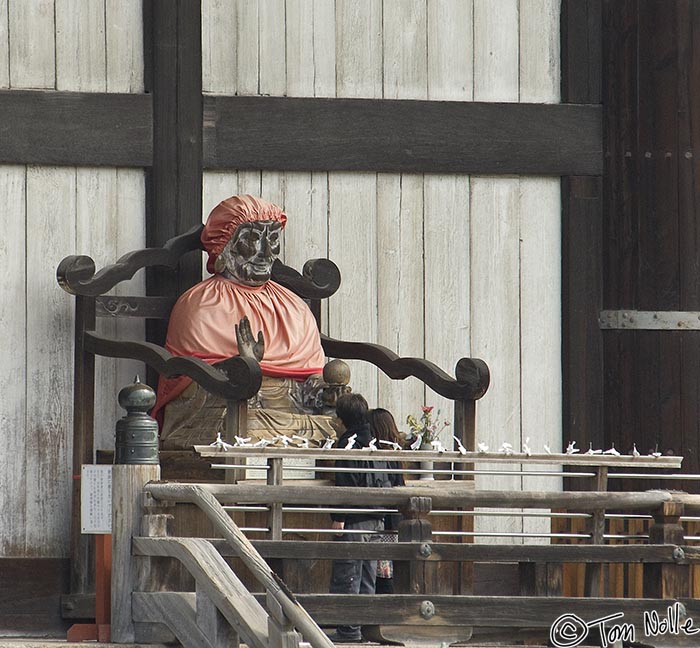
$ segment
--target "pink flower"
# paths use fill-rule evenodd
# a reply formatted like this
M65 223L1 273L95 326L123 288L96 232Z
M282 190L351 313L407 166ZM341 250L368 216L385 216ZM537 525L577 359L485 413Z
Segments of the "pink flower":
M427 414L431 413L434 408L433 406L422 406L422 411Z

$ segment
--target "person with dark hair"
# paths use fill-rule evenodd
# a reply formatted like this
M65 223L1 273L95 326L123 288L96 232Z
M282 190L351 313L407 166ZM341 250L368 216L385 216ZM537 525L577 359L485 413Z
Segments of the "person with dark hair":
M350 393L337 398L336 413L346 429L337 443L337 448L367 448L371 442L370 428L367 421L368 407L366 400L360 394ZM329 592L333 594L342 594L375 593L375 587L377 560L344 559L333 561ZM336 460L336 468L349 468L355 470L337 472L335 478L336 486L365 487L388 487L392 485L387 471L388 461L369 461L362 459L353 460ZM337 531L336 540L367 542L384 527L384 514L378 513L357 512L359 513L332 513L332 528ZM361 626L338 626L335 635L330 638L339 643L354 643L362 641Z
M369 411L368 418L371 436L377 439L377 442L384 441L401 446L402 440L394 418L390 411L382 408L377 408ZM376 569L375 594L394 594L393 575L393 562L389 560L378 560ZM387 514L384 519L384 530L388 533L382 533L372 537L371 542L397 542L397 536L398 524L401 518L400 514ZM402 473L388 473L391 486L402 486L406 484ZM403 468L402 462L390 461L388 467L394 470Z

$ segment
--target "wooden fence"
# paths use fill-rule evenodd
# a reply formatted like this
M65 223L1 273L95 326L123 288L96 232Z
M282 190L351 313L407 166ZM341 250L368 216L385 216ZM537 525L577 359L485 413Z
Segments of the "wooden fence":
M254 647L295 645L299 634L316 648L329 642L319 627L351 623L379 627L380 636L396 640L452 641L469 639L473 627L511 628L514 635L523 627L556 632L558 619L564 612L588 620L624 612L624 623L640 631L651 614L664 618L671 606L684 618L700 617L700 604L691 598L691 570L700 563L700 549L685 543L680 518L700 510L700 496L665 491L631 492L583 491L561 492L479 491L469 481L416 481L406 487L367 489L247 482L235 484L185 484L158 482L158 466L115 466L112 607L112 638L119 642L153 639L154 629L164 624L185 646L226 646L237 637ZM512 512L547 509L585 515L588 544L508 545L473 543L467 532L459 542L435 542L429 516L433 509L462 515L482 506ZM326 561L349 556L366 559L394 559L400 595L335 595L297 591L293 594L265 561ZM289 540L289 530L282 527L282 513L286 507L371 507L403 511L397 544ZM450 565L451 572L469 573L468 567L476 562L519 564L520 596L476 596L465 593L440 593L436 575L440 563ZM527 457L517 455L517 463L559 462L599 476L612 467L667 468L680 466L680 458L575 456ZM623 545L600 530L607 511L652 517L647 544L638 544L633 537ZM265 506L267 539L250 542L225 508ZM607 598L599 586L604 565L609 572L630 567L640 567L636 588L623 599ZM168 529L193 504L206 515L215 538L173 537ZM264 454L269 465L304 450L239 449L214 455L239 462L245 454ZM513 461L513 457L440 452L441 458L469 471L471 463ZM566 574L569 564L581 565L585 575L583 592L570 592ZM367 450L308 451L328 455L369 455ZM229 564L243 565L254 576L255 586ZM189 574L185 579L174 561L179 561ZM373 459L392 453L372 452ZM177 589L179 584L189 579L188 587Z

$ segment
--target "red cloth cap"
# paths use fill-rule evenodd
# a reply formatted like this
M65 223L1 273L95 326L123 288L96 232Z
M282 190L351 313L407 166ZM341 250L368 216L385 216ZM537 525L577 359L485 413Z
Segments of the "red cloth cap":
M280 207L260 198L249 195L239 195L230 197L217 205L211 212L201 234L201 241L205 250L208 254L207 269L210 273L214 273L214 265L217 258L233 235L240 224L261 221L272 221L281 222L283 229L287 220L287 216Z

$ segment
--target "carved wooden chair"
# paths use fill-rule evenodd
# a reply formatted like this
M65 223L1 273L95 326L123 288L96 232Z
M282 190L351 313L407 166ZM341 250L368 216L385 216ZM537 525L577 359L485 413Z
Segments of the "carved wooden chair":
M57 279L63 289L76 296L74 418L74 457L76 470L80 471L80 464L92 462L94 422L94 355L141 360L162 376L186 375L212 394L227 401L227 435L245 435L246 403L259 389L262 377L259 365L254 360L236 357L226 361L226 373L196 358L171 356L163 347L148 342L110 339L96 333L96 318L138 317L166 322L177 296L120 297L106 294L123 281L131 279L138 270L158 266L174 271L184 255L202 249L200 239L201 225L170 240L161 248L151 248L133 251L96 273L94 261L89 256L71 255L62 260L57 270ZM401 358L388 349L375 344L340 341L321 335L322 344L327 357L366 361L376 366L392 379L418 378L435 392L455 402L454 431L468 449L474 448L475 401L486 392L489 382L488 366L480 359L462 358L457 362L454 378L426 359ZM301 273L277 261L271 278L305 299L321 328L321 300L334 294L339 289L341 278L337 266L328 259L308 260ZM168 476L168 462L161 457L164 473Z
M170 240L162 247L133 251L96 273L94 260L87 256L70 256L63 259L57 270L57 279L62 288L75 296L75 334L73 474L80 475L81 465L93 463L95 392L95 355L142 361L162 376L186 375L210 393L227 401L226 433L230 438L235 434L245 435L247 402L260 388L262 377L260 367L255 360L236 357L226 361L226 373L196 358L171 356L162 346L142 341L109 339L96 332L97 318L140 317L153 324L161 323L163 332L177 296L115 296L107 294L123 281L131 279L139 269L158 267L157 272L172 275L170 285L176 285L175 269L181 261L201 263L192 253L202 250L200 235L202 226L197 226L188 232ZM402 358L380 345L335 340L322 335L322 344L327 357L366 361L376 366L392 379L418 378L435 392L454 401L454 432L468 449L474 449L475 403L486 392L489 382L488 366L479 359L462 358L457 362L454 378L426 359ZM278 261L274 266L272 278L306 300L320 328L321 324L321 300L334 294L340 286L340 272L334 263L324 258L306 262L301 274ZM72 496L73 510L71 546L71 600L91 591L90 544L80 531L80 483L74 479ZM220 480L222 471L210 471L208 462L191 452L181 451L159 452L163 479Z

